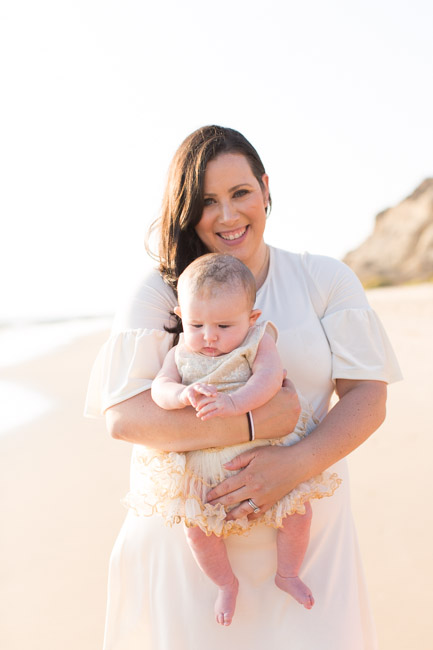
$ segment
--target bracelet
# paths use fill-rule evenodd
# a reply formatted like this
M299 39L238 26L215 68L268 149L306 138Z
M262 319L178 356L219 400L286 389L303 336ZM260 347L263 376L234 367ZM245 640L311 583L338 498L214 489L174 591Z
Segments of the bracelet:
M247 415L249 431L249 440L254 442L255 438L255 434L254 423L252 413L253 412L249 411L245 414Z

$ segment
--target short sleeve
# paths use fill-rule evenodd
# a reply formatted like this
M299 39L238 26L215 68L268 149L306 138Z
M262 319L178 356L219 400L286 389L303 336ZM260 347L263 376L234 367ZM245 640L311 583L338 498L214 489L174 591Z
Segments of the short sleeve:
M93 366L90 378L84 412L86 416L95 417L103 415L107 408L136 395L150 388L153 380L161 367L164 359L172 345L172 335L164 331L158 330L137 329L118 333L110 337L101 349Z
M310 294L330 347L332 359L332 379L342 378L357 380L375 380L391 383L402 379L400 368L391 344L379 318L369 304L363 288L357 276L343 263L328 257L304 255L304 262L308 275Z
M398 363L391 345L384 329L376 313L371 308L367 309L346 309L340 310L324 317L321 322L331 348L332 360L332 378L375 380L391 383L397 381L402 378Z
M174 294L155 271L146 276L116 316L113 333L100 350L92 369L88 387L84 415L91 417L97 417L104 414L105 410L150 388L153 380L161 367L164 359L173 344L173 336L164 329L166 325L173 325L172 312L176 302Z

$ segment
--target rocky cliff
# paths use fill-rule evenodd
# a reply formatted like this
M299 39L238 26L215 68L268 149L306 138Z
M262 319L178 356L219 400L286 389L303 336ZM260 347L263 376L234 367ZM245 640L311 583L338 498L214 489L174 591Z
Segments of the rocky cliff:
M366 287L401 284L405 282L433 280L433 178L425 180L413 193L396 206L379 213L376 217L374 231L357 249L348 253L343 261L353 269Z

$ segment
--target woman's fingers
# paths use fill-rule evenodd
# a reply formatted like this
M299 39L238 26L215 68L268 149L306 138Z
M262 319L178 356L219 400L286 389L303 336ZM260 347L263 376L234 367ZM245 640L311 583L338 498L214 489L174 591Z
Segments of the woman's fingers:
M245 484L245 477L240 473L226 479L219 484L208 493L207 498L208 502L215 500L237 489ZM248 465L254 457L254 451L248 451L243 453L224 465L227 469L235 471L248 466Z
M262 514L272 507L273 504L268 502L262 504L258 503L254 500L254 503L261 509L256 514L247 499L231 510L226 517L226 520L234 520L242 517L247 516L249 520L254 520L260 518Z
M255 456L255 452L251 451L247 451L237 456L230 461L224 464L225 468L231 471L237 471L247 466L253 460Z
M209 492L207 496L207 501L213 505L220 503L225 506L231 506L251 497L246 490L246 483L251 483L251 477L245 469L244 470L224 480ZM236 465L235 469L246 468L254 457L256 451L247 451L240 455L228 463L224 466L232 470L232 465Z
M247 517L254 519L274 505L281 498L295 487L300 481L299 470L293 448L294 447L274 446L265 446L253 449L240 455L224 466L228 469L241 469L238 473L225 480L208 493L208 501L213 505L219 502L226 507L235 506L226 517L232 519L243 516L247 513L247 505L250 498L260 509L260 513L254 513L251 507Z
M226 520L232 520L244 517L244 516L248 516L249 519L255 517L253 518L257 518L260 514L254 515L253 509L246 499L237 506L230 511L226 517Z
M242 500L243 496L239 495L239 491L245 486L245 478L240 471L240 474L236 474L227 478L212 489L207 495L207 501L213 505L217 503L221 503L226 506L232 505ZM235 493L237 497L231 498Z

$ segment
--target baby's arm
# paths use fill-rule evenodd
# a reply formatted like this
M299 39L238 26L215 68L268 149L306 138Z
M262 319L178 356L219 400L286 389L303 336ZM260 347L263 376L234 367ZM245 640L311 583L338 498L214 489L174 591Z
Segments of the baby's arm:
M152 398L155 403L162 408L168 410L183 408L190 405L196 407L197 403L202 396L210 397L215 396L217 392L216 388L207 384L199 383L193 384L189 386L184 386L181 382L181 378L176 365L175 358L175 347L168 352L165 358L161 369L153 381L151 389Z
M281 363L274 340L269 334L265 333L259 344L256 356L252 366L252 374L246 384L231 394L219 393L215 396L204 397L198 401L197 416L204 420L214 417L225 417L242 414L259 407L268 402L281 388L284 375Z

